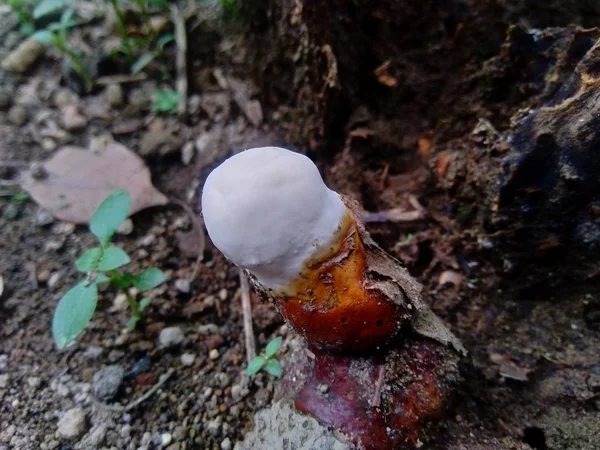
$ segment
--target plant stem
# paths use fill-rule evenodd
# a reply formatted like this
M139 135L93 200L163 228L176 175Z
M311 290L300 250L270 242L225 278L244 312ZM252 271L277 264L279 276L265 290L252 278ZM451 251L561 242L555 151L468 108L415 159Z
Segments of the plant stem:
M123 46L124 52L130 61L131 62L133 55L133 51L131 47L131 43L126 29L125 20L123 15L117 4L117 0L109 0L115 12L118 24L118 30Z
M83 62L79 56L70 48L68 46L63 40L60 39L56 41L57 47L70 58L76 72L81 76L85 83L88 90L89 91L92 87L94 83L93 79L87 71Z
M139 308L139 304L131 294L128 289L122 289L125 295L132 312L133 317L141 317L141 312Z

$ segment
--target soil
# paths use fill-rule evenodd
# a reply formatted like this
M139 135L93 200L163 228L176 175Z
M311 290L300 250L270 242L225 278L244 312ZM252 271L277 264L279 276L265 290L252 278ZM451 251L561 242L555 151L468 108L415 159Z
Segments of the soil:
M569 268L541 258L524 263L483 228L500 155L504 154L506 139L525 110L545 103L572 72L578 58L550 58L559 69L550 87L544 74L533 78L523 69L536 50L525 46L517 29L505 34L512 23L566 27L548 32L557 54L580 36L570 22L591 26L600 14L592 1L587 8L569 8L569 2L549 2L546 9L533 2L485 2L463 21L462 2L443 2L457 6L457 24L446 15L417 8L403 11L408 30L427 30L420 38L403 40L400 47L417 49L404 59L392 59L392 69L382 68L374 81L370 65L348 76L355 63L369 53L373 67L381 65L393 46L381 48L366 35L354 52L338 51L355 13L329 36L340 73L337 90L317 99L310 89L327 65L305 68L307 83L295 83L287 57L270 56L270 64L257 63L278 44L272 41L257 52L255 40L238 27L194 26L189 39L203 44L190 50L188 116L152 114L149 103L156 89L176 79L173 49L145 81L119 84L125 100L109 102L109 88L84 94L54 52L49 52L23 75L0 70L0 234L0 274L5 288L0 295L0 449L231 449L251 429L255 413L271 403L277 381L263 372L249 380L244 374L246 360L238 270L207 242L200 265L195 263L201 240L188 213L175 203L134 214L132 232L115 240L130 254L134 271L152 264L167 272L170 281L154 290L144 327L131 332L124 329L129 314L119 306L113 289L103 291L91 323L73 345L59 352L52 341L49 324L57 301L78 278L72 263L94 240L86 228L49 219L32 200L18 198L18 166L43 161L65 143L87 148L112 138L142 156L152 173L154 185L168 197L185 202L198 214L199 190L209 170L229 155L252 146L282 145L306 152L319 163L330 186L357 198L370 214L366 227L386 250L403 261L425 287L429 303L462 340L471 357L463 372L466 380L439 426L439 449L591 450L600 448L600 287L594 277L565 278L564 273L577 272L577 259L569 258ZM260 348L277 335L285 336L282 354L284 369L288 343L295 337L270 305L253 300L254 329ZM94 374L113 364L126 373L113 399L98 401L93 394ZM82 430L70 439L58 433L60 420L73 408L81 408L86 418ZM184 341L166 349L158 344L161 330L176 326L183 331ZM3 35L0 52L6 57L23 39L15 26ZM86 122L67 130L64 109L77 104ZM326 17L333 2L321 2L319 8L306 7L303 20ZM169 372L169 378L144 401L125 411L116 410L137 400ZM413 220L391 220L393 209L426 211ZM250 99L260 99L264 121L247 112ZM90 48L102 48L104 33L86 33ZM264 18L252 16L252 27L270 30ZM401 15L394 9L373 14L376 19ZM450 35L457 37L448 48L434 45ZM194 145L192 160L181 157L186 145ZM466 34L453 34L464 21ZM422 59L425 50L440 58ZM308 27L308 40L319 29ZM454 30L439 31L440 22ZM0 10L1 23L10 14ZM235 79L224 87L222 77ZM192 279L188 290L180 281Z

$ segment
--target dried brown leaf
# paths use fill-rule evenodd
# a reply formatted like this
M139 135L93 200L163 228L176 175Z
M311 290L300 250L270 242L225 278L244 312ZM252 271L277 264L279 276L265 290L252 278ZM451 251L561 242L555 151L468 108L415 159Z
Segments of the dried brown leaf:
M125 189L130 193L132 200L131 214L151 206L167 204L168 199L152 185L149 171L140 157L124 146L116 143L111 143L102 151L90 151L79 147L69 146L61 148L48 160L41 165L44 176L40 176L40 171L25 173L21 182L23 187L38 204L49 211L60 220L81 224L88 223L99 204L110 194L118 189Z

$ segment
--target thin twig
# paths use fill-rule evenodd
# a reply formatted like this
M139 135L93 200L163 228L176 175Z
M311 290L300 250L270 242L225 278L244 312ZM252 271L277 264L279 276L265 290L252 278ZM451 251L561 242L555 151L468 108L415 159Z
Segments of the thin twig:
M244 330L247 359L248 363L256 356L256 345L253 330L250 297L250 289L247 277L246 276L242 269L239 269L239 274L241 294L241 302L242 306Z
M187 38L185 20L179 9L176 5L171 5L171 15L175 30L175 41L177 46L176 59L177 78L176 82L176 86L179 97L177 112L181 116L185 116L187 110L188 88L187 63Z
M186 281L192 282L197 275L199 267L203 259L205 246L206 246L206 241L204 233L203 222L200 216L197 215L188 204L176 198L173 197L169 199L171 202L176 204L182 208L187 213L190 218L192 222L193 228L200 238L200 250L196 260L192 274Z
M383 384L384 382L385 368L382 364L382 366L380 366L378 376L375 387L375 393L374 398L372 401L371 406L375 407L379 407L381 403L381 393Z
M150 389L144 394L136 400L132 402L125 406L110 405L94 400L94 403L99 407L106 410L117 412L125 412L129 411L137 406L146 400L161 388L172 375L174 373L174 369L170 368L165 374L161 375L157 383Z

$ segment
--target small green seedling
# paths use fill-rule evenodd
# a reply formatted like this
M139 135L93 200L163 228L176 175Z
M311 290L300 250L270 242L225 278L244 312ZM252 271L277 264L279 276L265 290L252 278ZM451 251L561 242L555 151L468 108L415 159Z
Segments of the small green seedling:
M4 4L10 7L16 13L20 26L20 32L24 35L28 36L34 33L36 28L36 22L51 15L59 12L74 2L74 0L43 0L39 1L19 0L0 0L0 4Z
M87 70L80 51L73 47L69 42L69 30L76 24L73 18L75 10L69 7L62 13L60 21L49 25L46 29L38 31L33 34L33 38L43 44L55 47L69 58L75 70L85 83L88 90L91 90L94 83L92 77Z
M173 114L177 112L177 108L180 97L178 92L172 89L165 89L156 92L154 96L152 106L151 108L152 112L167 113Z
M131 197L126 190L118 190L106 198L96 210L89 224L89 228L101 245L89 249L75 261L75 266L78 271L85 273L86 277L69 290L59 301L53 317L52 332L54 340L59 349L63 349L79 335L91 319L96 307L98 294L98 284L109 283L120 289L125 295L131 310L131 316L127 324L128 328L133 329L141 318L143 312L151 302L150 297L144 297L138 302L131 288L136 288L139 293L155 288L167 279L161 270L151 267L136 275L116 270L130 262L129 256L120 248L110 244L111 238L128 216L131 206Z
M282 375L282 369L280 364L275 355L281 346L283 338L281 337L277 337L268 343L265 349L264 355L257 356L252 359L249 364L246 371L248 376L252 376L259 372L261 369L278 378Z

